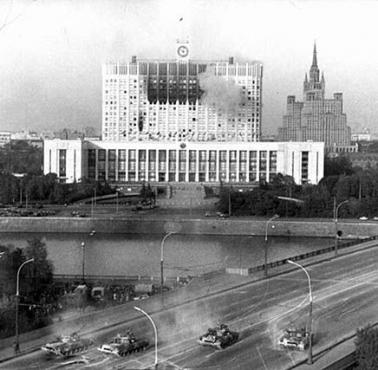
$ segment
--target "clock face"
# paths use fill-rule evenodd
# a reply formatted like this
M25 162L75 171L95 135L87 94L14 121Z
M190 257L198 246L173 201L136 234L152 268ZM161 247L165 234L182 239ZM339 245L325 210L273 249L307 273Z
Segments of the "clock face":
M180 57L184 57L188 56L189 52L189 50L187 46L182 45L178 47L177 52Z

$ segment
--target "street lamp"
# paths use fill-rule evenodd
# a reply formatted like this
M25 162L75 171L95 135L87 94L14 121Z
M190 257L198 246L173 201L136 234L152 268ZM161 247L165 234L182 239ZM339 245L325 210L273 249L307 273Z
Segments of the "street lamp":
M84 241L81 242L82 252L82 282L85 283L85 247L86 245ZM90 231L89 236L93 236L97 233L96 232L94 229Z
M157 344L157 329L155 324L150 315L145 312L145 311L138 307L134 306L134 309L140 312L148 318L152 325L154 330L155 340L155 361L154 365L155 369L158 369L158 361Z
M81 242L82 252L82 282L85 283L85 242L83 242L85 241Z
M16 311L15 330L15 352L18 353L19 351L19 325L18 321L19 301L19 277L22 267L28 263L34 262L34 258L32 258L22 263L18 269L17 273L16 286Z
M268 267L267 263L268 257L268 229L269 223L275 219L281 217L277 214L276 214L270 218L271 219L267 220L265 230L265 245L264 264L264 273L265 277L267 277L267 273Z
M301 265L291 260L287 260L287 262L296 266L300 268L304 271L306 275L308 280L309 292L309 342L308 361L308 365L313 363L312 358L312 303L313 299L312 296L311 281L310 276L306 269Z
M171 235L177 233L173 231L172 232L168 232L163 238L161 242L161 257L160 261L161 273L161 295L163 296L164 275L164 266L163 268L164 260L164 243L167 238Z
M338 233L337 235L338 229L337 222L338 224L338 211L341 206L346 203L350 201L349 200L345 200L340 203L336 206L336 198L334 198L334 214L335 232L335 256L339 255L338 254Z

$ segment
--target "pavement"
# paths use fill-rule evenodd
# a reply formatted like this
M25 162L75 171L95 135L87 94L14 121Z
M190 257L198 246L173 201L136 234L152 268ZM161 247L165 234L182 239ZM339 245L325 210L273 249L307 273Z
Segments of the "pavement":
M293 367L293 369L298 370L325 370L329 368L331 364L341 360L355 351L354 337L343 342L332 348L320 354L313 357L313 362L310 366L307 362L300 365Z
M189 302L199 298L217 294L248 284L255 281L264 279L264 272L260 271L248 276L233 275L222 272L216 272L193 279L189 285L164 294L164 301L158 295L142 302L138 302L138 305L143 305L143 309L152 314L177 306L185 302ZM128 303L103 310L87 313L78 312L64 317L62 321L56 322L51 326L20 335L20 344L21 350L20 355L35 351L48 341L56 337L51 333L65 333L68 327L78 328L80 322L90 322L90 330L81 334L86 335L94 332L104 326L104 322L109 326L114 325L118 322L131 321L139 317L137 313L132 308L136 302L128 302ZM322 369L355 349L349 342L353 344L353 340L344 343L317 357L314 365L298 365L295 369ZM2 368L1 363L16 356L13 349L14 338L9 338L0 341L0 368ZM378 241L370 241L364 243L339 250L339 256L356 252L362 249L377 247ZM304 266L315 264L334 258L334 252L308 258L299 262ZM286 264L269 270L269 275L271 276L294 270L293 266Z

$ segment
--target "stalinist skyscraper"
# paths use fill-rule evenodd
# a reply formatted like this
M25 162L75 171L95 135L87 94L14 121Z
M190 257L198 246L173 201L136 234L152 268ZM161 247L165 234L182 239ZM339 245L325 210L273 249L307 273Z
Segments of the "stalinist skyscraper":
M323 73L321 75L318 67L316 45L314 45L312 65L308 77L306 72L303 88L303 102L296 101L295 96L288 96L287 101L287 111L283 118L283 125L279 130L279 140L286 141L309 141L308 140L324 142L326 149L336 146L345 146L350 144L351 134L350 127L347 126L347 120L346 115L343 111L343 98L342 93L334 93L333 99L325 99L325 81Z

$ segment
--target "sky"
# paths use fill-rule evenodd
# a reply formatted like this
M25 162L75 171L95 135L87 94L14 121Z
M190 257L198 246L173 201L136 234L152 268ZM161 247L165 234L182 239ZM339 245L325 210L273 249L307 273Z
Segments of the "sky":
M233 55L237 61L260 61L264 64L262 130L265 135L276 134L285 113L287 95L294 95L301 101L304 76L310 69L314 41L317 45L319 69L324 72L326 84L326 97L332 98L334 92L342 92L344 96L344 111L353 132L368 127L374 132L378 117L378 49L377 45L378 27L378 1L305 0L87 0L0 0L0 130L39 130L80 129L89 126L101 129L101 65L108 60L129 60L133 54L140 58L175 58L176 38L186 36L190 39L190 51L192 59L226 59Z

